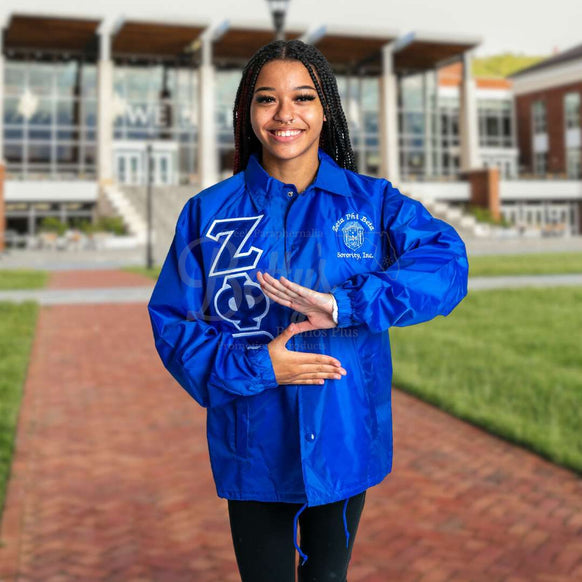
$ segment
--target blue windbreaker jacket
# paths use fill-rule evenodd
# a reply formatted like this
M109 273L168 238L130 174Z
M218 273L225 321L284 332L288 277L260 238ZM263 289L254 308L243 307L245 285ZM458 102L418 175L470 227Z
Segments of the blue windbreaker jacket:
M175 233L148 306L157 351L163 363L180 385L207 411L207 436L211 466L219 498L300 503L305 507L345 500L382 481L392 468L391 363L389 327L411 325L449 314L467 293L468 264L465 245L451 225L432 216L421 203L402 194L389 181L345 170L320 148L318 175L303 193L267 174L254 153L245 170L208 188L188 200L178 218ZM256 277L257 270L284 277L321 292L333 292L338 304L338 327L294 335L286 346L291 350L328 354L337 358L348 373L339 380L325 380L323 385L277 385L266 344L293 322L306 318L264 296Z

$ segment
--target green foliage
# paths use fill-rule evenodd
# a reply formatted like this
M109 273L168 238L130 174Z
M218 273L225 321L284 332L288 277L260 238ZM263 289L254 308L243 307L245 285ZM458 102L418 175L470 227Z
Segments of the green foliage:
M100 231L101 232L112 232L119 235L127 234L127 230L120 217L101 217L94 223L87 219L78 219L72 221L72 227L76 228L85 233L88 234Z
M502 216L498 219L494 218L489 209L469 204L466 207L466 212L474 216L479 222L483 222L497 226L508 227L512 224L509 222Z
M121 218L116 216L112 217L103 216L105 217L100 217L95 225L95 230L110 232L118 235L122 235L127 233L126 228Z
M543 56L529 56L510 53L503 53L503 54L473 59L472 68L472 75L475 77L485 77L504 78L509 75L533 65L543 60L547 59L551 55Z
M59 235L62 235L67 230L68 226L66 223L62 222L59 218L50 216L41 219L39 229L40 232L55 232Z

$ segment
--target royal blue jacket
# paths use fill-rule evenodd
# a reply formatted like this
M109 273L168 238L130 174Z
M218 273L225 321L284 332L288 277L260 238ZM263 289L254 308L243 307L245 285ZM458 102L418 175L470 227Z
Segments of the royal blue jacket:
M382 481L392 468L393 451L391 401L392 367L389 334L391 326L407 326L449 314L467 293L468 265L465 244L451 225L432 216L420 202L400 193L389 181L345 170L320 148L316 179L303 192L268 175L254 153L245 170L204 190L187 201L178 218L175 233L148 305L156 348L165 367L196 402L207 409L207 434L211 466L219 498L300 503L305 507L345 500ZM264 296L256 278L257 269L319 291L333 293L338 303L338 327L297 334L286 345L291 350L327 354L337 358L348 373L340 379L325 380L323 385L277 385L266 344L293 322L306 318Z

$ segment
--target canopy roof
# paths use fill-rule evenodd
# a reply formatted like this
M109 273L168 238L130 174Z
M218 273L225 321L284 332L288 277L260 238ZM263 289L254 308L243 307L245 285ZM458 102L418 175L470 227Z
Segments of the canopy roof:
M50 53L63 53L75 55L82 54L95 56L97 51L96 32L101 19L88 19L25 14L12 14L4 31L3 39L4 51L19 53L25 52Z
M337 72L360 71L366 74L382 74L382 47L391 43L394 55L394 70L401 74L433 69L460 59L463 53L481 44L481 38L453 35L439 35L414 31L402 37L394 30L379 28L329 25L307 32L308 26L290 25L286 33L287 40L300 38L315 45L326 57ZM196 22L152 21L120 19L111 32L111 53L114 58L127 58L137 61L186 59L194 64L200 60L200 35L207 30L212 36L213 60L218 67L242 67L260 47L274 40L273 28L262 21L225 21L217 27L209 29L209 23L202 21ZM59 54L96 56L98 47L97 29L102 22L97 18L78 18L29 14L12 14L4 33L4 51L8 53L33 53L38 58Z
M131 20L119 22L112 36L112 53L114 57L122 55L142 56L147 55L154 57L176 57L189 52L192 44L208 26L206 22L187 24L180 24Z

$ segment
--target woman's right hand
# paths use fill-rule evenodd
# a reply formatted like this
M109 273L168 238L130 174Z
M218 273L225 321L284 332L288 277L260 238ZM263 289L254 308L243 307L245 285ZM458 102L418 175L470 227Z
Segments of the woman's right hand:
M285 347L290 338L298 332L296 324L291 323L283 332L267 344L275 376L278 384L323 384L325 379L340 379L342 375L347 375L346 371L337 359L327 355L321 354L291 351Z

